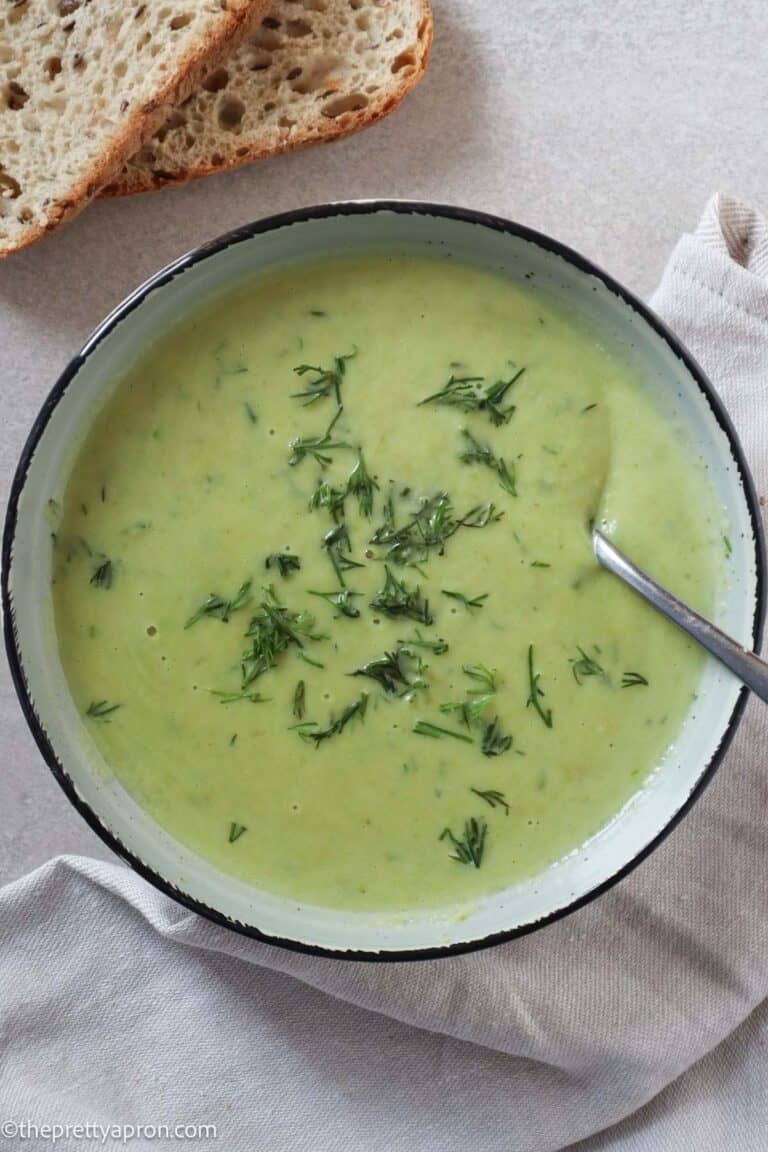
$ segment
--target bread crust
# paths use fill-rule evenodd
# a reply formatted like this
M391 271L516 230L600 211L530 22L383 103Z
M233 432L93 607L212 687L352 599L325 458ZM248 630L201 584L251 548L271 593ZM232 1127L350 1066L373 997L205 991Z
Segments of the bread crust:
M222 163L201 163L178 172L165 173L142 167L139 174L135 169L129 172L126 179L113 181L101 190L100 197L114 197L132 195L144 192L179 187L197 179L238 168L245 165L321 143L329 143L361 131L394 111L422 77L428 64L433 38L433 23L430 0L418 0L421 10L416 48L417 55L411 70L401 78L397 88L382 95L363 109L347 112L335 118L320 118L307 132L288 137L276 144L257 144L244 156L231 155Z
M159 89L152 100L146 102L129 117L108 148L72 186L68 195L47 205L45 222L31 224L11 243L0 240L0 258L22 250L76 216L122 168L126 162L167 119L174 107L197 88L209 67L216 64L242 41L268 10L269 0L250 0L250 3L229 11L215 32L208 35L196 46L188 51L177 69Z

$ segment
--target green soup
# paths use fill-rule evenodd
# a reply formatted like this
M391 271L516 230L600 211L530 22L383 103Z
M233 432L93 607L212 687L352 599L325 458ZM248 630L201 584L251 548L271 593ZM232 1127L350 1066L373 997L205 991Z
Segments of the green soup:
M595 515L609 523L619 544L700 610L712 609L722 551L720 516L700 466L624 363L538 293L483 272L429 259L373 256L274 271L201 310L146 351L98 414L75 462L56 516L53 587L60 658L88 734L127 792L176 838L240 879L296 899L363 910L435 906L475 899L543 869L595 834L643 784L678 735L697 688L702 658L690 643L593 562L588 526Z

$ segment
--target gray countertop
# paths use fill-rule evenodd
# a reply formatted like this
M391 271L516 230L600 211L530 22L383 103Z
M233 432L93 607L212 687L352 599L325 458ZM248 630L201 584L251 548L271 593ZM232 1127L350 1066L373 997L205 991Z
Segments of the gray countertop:
M364 197L407 197L465 204L507 215L575 246L642 295L651 292L677 235L693 227L710 192L724 189L766 207L768 170L764 0L434 0L436 32L432 61L424 82L387 122L345 142L284 157L178 190L91 206L73 225L0 266L0 382L3 414L0 441L3 498L33 417L60 370L100 318L153 270L208 238L257 217L321 200ZM65 800L32 744L3 665L0 687L0 729L3 753L0 780L0 885L62 852L110 855Z

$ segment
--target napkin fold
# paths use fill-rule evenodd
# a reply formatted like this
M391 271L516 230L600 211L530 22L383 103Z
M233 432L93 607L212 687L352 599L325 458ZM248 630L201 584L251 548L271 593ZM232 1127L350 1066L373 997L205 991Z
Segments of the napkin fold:
M412 964L358 964L297 955L239 937L177 907L121 865L62 856L0 892L0 1122L213 1125L226 1152L287 1149L446 1152L557 1152L637 1115L578 1148L624 1151L763 1147L768 1098L764 1066L761 1098L745 1057L768 1037L768 769L765 762L768 710L751 700L729 753L710 788L667 841L624 882L576 913L534 935L478 954ZM761 495L768 484L768 229L761 215L721 194L711 201L696 232L679 240L651 303L690 348L717 387L736 424ZM729 1106L722 1092L750 1083L749 1105ZM82 1140L62 1138L57 1147L83 1149ZM138 1136L132 1147L157 1147L163 1143Z

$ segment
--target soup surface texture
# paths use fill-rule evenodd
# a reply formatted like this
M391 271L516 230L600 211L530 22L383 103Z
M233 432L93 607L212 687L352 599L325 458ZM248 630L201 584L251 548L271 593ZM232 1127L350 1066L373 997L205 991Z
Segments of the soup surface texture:
M658 412L629 368L585 328L531 288L452 263L416 257L373 255L271 271L206 306L142 354L98 413L56 501L53 571L55 620L62 665L88 735L127 792L176 838L239 879L301 901L368 911L462 904L534 874L584 843L620 810L674 742L695 695L703 659L690 643L593 562L587 525L597 515L628 553L703 612L712 609L723 549L720 515L700 464L688 454L681 430Z

